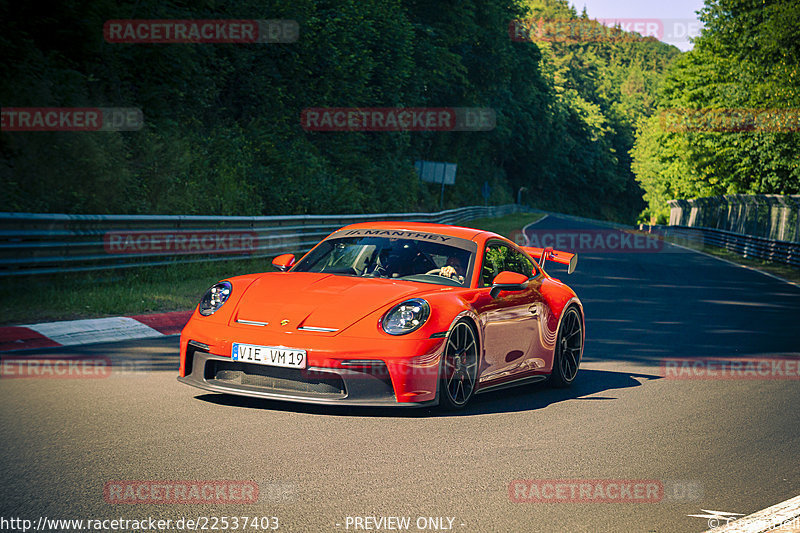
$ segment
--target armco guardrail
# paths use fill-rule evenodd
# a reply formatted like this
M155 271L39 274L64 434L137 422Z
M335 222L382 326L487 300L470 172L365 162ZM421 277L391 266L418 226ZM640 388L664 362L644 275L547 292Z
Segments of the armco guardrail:
M28 275L113 269L191 262L201 262L250 258L270 257L285 252L305 252L334 230L351 223L384 220L454 224L478 218L499 216L529 210L516 204L500 206L473 206L432 213L402 213L355 215L233 216L89 215L0 213L0 276Z
M725 249L746 258L753 258L785 264L800 268L800 243L774 240L756 236L743 234L711 228L701 228L682 226L656 226L640 225L641 230L671 238L679 238L697 246L709 245Z
M748 234L778 241L800 242L800 195L768 195L729 195L689 199L670 200L670 226L677 226L711 228L741 234Z

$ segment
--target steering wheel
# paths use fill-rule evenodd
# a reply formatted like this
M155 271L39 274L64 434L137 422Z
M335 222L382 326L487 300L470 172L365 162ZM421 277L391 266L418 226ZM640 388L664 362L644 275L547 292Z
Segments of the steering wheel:
M425 275L439 275L441 270L441 268L436 268L425 272Z

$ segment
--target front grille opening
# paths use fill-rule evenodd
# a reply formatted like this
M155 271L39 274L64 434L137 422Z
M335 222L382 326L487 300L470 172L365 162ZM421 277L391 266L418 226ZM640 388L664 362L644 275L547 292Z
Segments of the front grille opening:
M209 353L209 350L207 346L202 344L195 341L190 340L187 345L185 363L184 372L186 377L192 374L193 368L194 356L196 352L205 353Z
M367 364L352 363L348 364L342 364L342 367L371 376L391 386L391 379L389 371L386 365L383 361L378 360L374 361L371 361Z
M210 361L206 366L206 380L253 387L279 393L299 393L322 397L342 397L346 395L346 391L343 380L336 374L324 372L274 367L238 362L216 361Z

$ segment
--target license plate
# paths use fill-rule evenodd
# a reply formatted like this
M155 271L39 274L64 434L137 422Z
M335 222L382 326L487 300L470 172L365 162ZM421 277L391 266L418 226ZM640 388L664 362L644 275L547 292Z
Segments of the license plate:
M243 362L288 368L294 368L305 369L307 365L306 351L302 350L276 346L265 346L237 343L233 343L232 348L232 360Z

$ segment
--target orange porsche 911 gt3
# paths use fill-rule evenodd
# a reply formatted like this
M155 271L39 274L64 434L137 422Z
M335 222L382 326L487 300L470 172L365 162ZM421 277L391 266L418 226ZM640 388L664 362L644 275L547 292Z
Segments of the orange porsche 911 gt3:
M585 341L583 306L573 290L544 271L545 260L566 264L571 274L578 259L573 253L520 246L494 233L461 227L421 223L375 222L349 225L329 235L298 261L290 254L278 256L272 263L280 271L231 277L209 288L181 335L179 381L208 391L297 402L370 406L421 406L438 404L447 409L463 408L475 394L549 379L554 386L569 386L577 376Z

